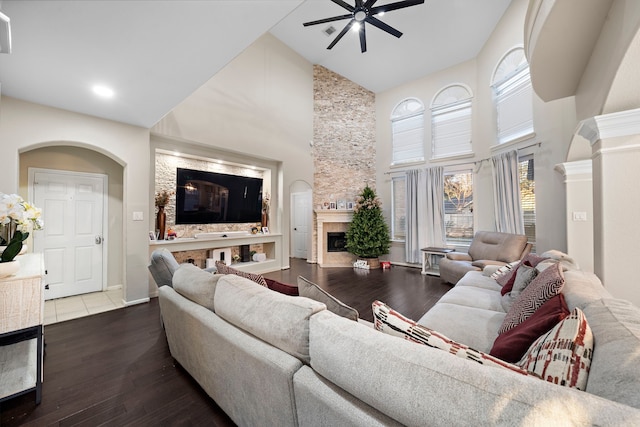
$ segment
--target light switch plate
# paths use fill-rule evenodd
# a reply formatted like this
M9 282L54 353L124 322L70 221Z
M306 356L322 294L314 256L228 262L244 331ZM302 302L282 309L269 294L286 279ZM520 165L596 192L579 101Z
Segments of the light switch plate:
M573 221L587 221L587 213L585 212L580 212L574 211L573 214Z
M138 211L134 211L136 212L133 212L133 221L143 221L144 219L143 212Z

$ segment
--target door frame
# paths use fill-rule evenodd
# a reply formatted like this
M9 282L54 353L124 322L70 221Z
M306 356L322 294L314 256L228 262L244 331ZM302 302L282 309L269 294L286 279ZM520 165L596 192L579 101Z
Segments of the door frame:
M35 173L43 173L93 178L102 180L103 187L102 196L102 248L102 292L106 291L108 287L107 285L108 271L107 265L108 257L108 247L105 243L108 235L108 175L100 173L82 172L64 170L28 167L28 199L33 201L35 193L34 187ZM47 227L45 222L44 227Z

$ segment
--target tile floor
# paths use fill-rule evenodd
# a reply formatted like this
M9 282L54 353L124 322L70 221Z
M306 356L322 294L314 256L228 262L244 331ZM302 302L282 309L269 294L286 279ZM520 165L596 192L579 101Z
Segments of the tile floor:
M47 325L86 316L124 307L123 296L123 288L105 291L45 301L44 318L44 324Z

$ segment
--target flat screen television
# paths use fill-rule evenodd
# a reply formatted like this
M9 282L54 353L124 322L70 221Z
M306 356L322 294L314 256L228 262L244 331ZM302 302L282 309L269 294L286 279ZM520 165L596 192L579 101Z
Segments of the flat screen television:
M178 168L177 173L176 206L176 224L246 223L251 222L257 222L261 221L263 178L257 178L188 169Z

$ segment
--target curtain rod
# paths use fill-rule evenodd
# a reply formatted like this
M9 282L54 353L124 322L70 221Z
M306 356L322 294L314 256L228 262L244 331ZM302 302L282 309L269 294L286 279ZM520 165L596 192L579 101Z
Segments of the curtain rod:
M474 166L478 166L482 164L482 162L487 161L491 159L491 157L482 159L472 162L461 162L450 164L445 165L448 166L457 166L467 164L473 164ZM389 175L399 173L404 173L415 168L409 169L401 169L392 171L388 171L384 172L384 175ZM520 151L528 148L536 146L540 147L542 144L542 142L537 142L515 149L516 151ZM477 172L477 170L474 171Z

